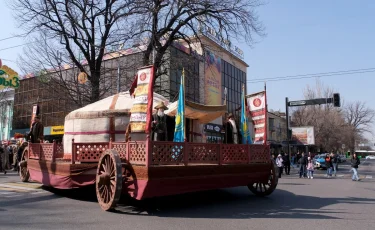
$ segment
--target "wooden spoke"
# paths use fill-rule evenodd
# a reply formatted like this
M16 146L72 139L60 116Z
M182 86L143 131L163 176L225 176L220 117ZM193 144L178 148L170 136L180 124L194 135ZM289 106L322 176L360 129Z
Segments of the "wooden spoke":
M267 182L258 182L252 183L248 185L249 190L258 196L265 196L269 195L276 189L278 181L278 177L276 177L277 169L273 162L272 163L270 171L270 174Z
M30 178L30 176L29 171L27 167L28 151L28 147L26 147L22 154L20 163L19 164L19 175L22 182L28 182Z
M107 211L113 209L116 205L120 197L122 190L122 178L118 179L118 175L122 175L122 171L121 162L120 158L118 154L115 150L107 150L101 157L99 161L96 179L96 191L97 197L99 204L103 210Z

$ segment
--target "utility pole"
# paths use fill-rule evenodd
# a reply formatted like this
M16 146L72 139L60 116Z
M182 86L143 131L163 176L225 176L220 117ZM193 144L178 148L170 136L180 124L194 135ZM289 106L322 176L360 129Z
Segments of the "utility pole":
M290 134L289 127L290 129L289 125L290 127L289 120L289 101L287 96L285 100L286 106L286 124L287 140L287 152L289 159L291 159L290 152L290 138L291 140Z

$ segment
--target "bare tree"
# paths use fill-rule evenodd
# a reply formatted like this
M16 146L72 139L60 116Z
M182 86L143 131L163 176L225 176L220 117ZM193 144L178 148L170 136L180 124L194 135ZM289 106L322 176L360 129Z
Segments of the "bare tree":
M374 122L375 115L375 111L371 108L367 107L365 102L358 101L354 102L349 102L344 108L344 114L348 127L353 134L349 136L351 153L355 151L356 141L360 139L361 136L366 133L372 133L371 127Z
M343 129L346 129L346 124L341 109L333 107L331 104L325 104L321 105L306 106L299 107L292 112L292 124L295 126L313 126L315 135L315 144L325 150L328 151L336 150L340 149L345 140L344 139L342 133ZM334 90L331 88L326 86L318 79L315 86L311 86L307 85L304 91L305 99L326 98L331 98L333 94Z
M89 86L83 91L89 95L89 102L95 102L101 98L101 92L106 90L104 86L101 90L103 58L108 48L115 47L128 41L132 26L130 18L138 12L138 3L134 0L118 0L108 1L94 0L90 1L84 0L15 0L11 2L15 15L21 27L25 29L29 35L38 35L30 41L35 45L30 47L29 52L29 61L32 61L34 70L38 68L39 70L54 69L57 73L63 64L69 64L75 67L77 71L86 73L88 78ZM70 92L79 95L84 94L82 91ZM41 45L45 46L43 52L39 49ZM70 91L75 87L70 86ZM85 59L84 63L80 59ZM71 83L66 82L68 86Z
M143 1L142 8L144 12L139 19L143 23L139 23L138 32L134 35L140 38L146 38L147 42L147 47L144 53L143 64L146 65L150 63L151 56L153 56L152 63L158 68L162 65L164 56L170 46L176 41L182 40L187 43L190 49L196 44L203 45L200 41L200 34L204 28L209 27L214 29L217 39L227 44L230 39L234 38L240 41L244 41L250 45L254 42L253 35L264 35L264 29L256 14L255 9L261 5L260 0L157 0Z

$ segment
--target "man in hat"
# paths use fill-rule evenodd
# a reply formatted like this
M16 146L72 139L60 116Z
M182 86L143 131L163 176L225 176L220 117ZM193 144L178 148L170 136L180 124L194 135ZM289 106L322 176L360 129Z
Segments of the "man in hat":
M168 140L167 129L166 116L163 112L169 108L165 106L163 102L160 102L155 108L157 111L153 116L152 128L153 132L153 140L156 141L166 141Z
M34 117L34 120L30 131L27 136L32 143L40 143L42 140L43 142L44 132L44 127L42 123L40 122L40 118L38 115Z
M226 139L227 137L226 143L231 143L238 144L238 133L235 121L234 122L234 117L232 113L229 113L227 117L228 119L226 125Z

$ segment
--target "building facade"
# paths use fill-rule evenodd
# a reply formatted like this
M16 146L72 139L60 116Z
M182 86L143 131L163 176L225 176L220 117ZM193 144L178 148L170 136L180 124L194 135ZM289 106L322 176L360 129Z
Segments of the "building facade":
M10 134L12 129L13 106L14 100L14 90L12 89L5 89L1 91L0 92L0 140L9 140L11 136Z
M244 61L227 50L208 37L202 34L201 40L204 47L196 45L194 49L189 49L185 43L176 43L168 49L165 64L158 70L159 74L155 82L154 91L164 96L171 102L176 101L179 93L180 81L183 68L185 73L185 86L186 100L207 105L221 105L226 101L228 112L233 113L238 121L240 116L240 101L242 85L246 86L246 70L248 66ZM45 135L54 135L53 129L63 129L65 116L70 112L87 104L87 100L76 92L65 88L59 84L54 84L53 81L46 82L44 78L38 77L32 77L21 80L20 87L15 90L14 111L13 127L12 134L23 133L30 129L32 108L35 103L39 105L42 122L45 127ZM101 90L103 90L102 98L116 94L118 90L123 91L129 90L137 70L142 64L143 47L133 47L132 48L106 54L103 61ZM84 93L85 83L77 82L78 70L72 66L65 66L54 71L51 78L70 80L73 88L81 89ZM203 123L193 129L199 134L204 135ZM224 119L220 118L212 122L221 126Z

